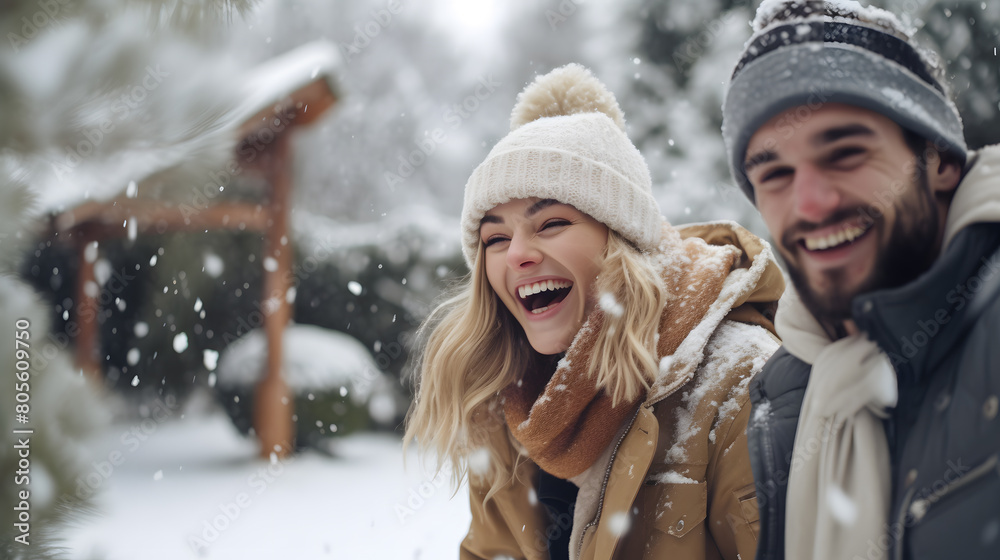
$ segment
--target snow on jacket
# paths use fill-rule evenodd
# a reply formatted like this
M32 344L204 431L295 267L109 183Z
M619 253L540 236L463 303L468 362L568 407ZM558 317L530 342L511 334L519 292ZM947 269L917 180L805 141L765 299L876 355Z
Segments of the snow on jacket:
M768 244L733 222L719 222L678 227L682 237L697 236L714 245L732 245L742 250L740 261L729 273L724 288L699 325L690 331L660 374L641 406L606 452L593 493L581 484L572 529L566 521L550 523L536 493L540 469L529 460L518 466L516 480L483 504L487 489L470 482L472 525L461 547L461 560L507 557L535 560L549 559L548 540L558 538L559 531L573 531L569 557L585 560L660 558L697 559L752 559L756 545L758 511L746 443L745 427L750 414L747 385L779 345L770 320L785 283Z
M877 549L890 552L889 559L1000 559L1000 420L997 401L1000 396L1000 207L1000 146L991 146L974 155L957 190L948 214L944 251L929 271L903 287L860 295L852 303L852 314L857 324L887 354L897 374L899 401L886 425L891 457L892 499L885 538L870 544L871 557ZM758 560L784 559L785 500L792 455L810 450L792 449L797 423L811 367L781 348L750 386L753 414L748 430L750 453L756 480L760 517Z

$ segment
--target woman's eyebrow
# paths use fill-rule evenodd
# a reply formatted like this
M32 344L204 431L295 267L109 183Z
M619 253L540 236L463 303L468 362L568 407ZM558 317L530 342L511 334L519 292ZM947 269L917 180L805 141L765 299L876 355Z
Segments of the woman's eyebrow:
M554 199L542 199L530 206L524 213L525 217L530 217L547 207L555 204L559 204L559 201ZM501 217L487 214L480 221L480 225L488 223L501 224L505 222Z
M527 217L530 217L545 208L554 204L558 204L559 201L552 199L543 199L531 205L526 211L524 215Z

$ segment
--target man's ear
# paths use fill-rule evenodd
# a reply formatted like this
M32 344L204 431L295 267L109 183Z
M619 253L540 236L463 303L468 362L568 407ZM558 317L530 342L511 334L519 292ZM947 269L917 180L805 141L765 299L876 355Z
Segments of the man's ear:
M925 153L927 169L927 177L931 191L937 195L950 197L961 180L963 168L959 160L950 154L942 154L929 143Z

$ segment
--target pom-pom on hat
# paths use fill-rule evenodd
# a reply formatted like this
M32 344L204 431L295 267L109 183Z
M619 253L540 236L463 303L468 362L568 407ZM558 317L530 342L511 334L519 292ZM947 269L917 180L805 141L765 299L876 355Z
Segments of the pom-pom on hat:
M853 0L762 0L753 23L754 30L733 73L723 106L723 134L734 179L750 200L754 201L753 188L743 170L749 140L759 128L774 116L794 107L803 107L803 111L796 111L790 128L826 103L844 103L877 112L933 143L940 150L954 154L964 162L967 154L961 117L939 78L939 64L933 54L919 49L911 40L911 32L891 13L878 8L865 7Z
M511 132L497 143L483 162L475 169L466 185L461 221L464 257L471 270L474 266L480 242L480 223L486 212L499 205L513 200L533 197L552 199L571 205L613 229L644 251L654 250L659 240L662 220L658 205L652 195L650 174L644 159L625 134L623 115L614 96L589 70L578 64L568 64L538 78L521 92L511 115Z

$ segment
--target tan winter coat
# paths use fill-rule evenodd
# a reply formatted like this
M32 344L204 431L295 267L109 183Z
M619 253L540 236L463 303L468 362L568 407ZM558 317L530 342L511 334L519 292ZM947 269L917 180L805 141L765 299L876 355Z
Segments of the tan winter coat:
M683 560L710 559L751 560L755 554L758 525L758 510L745 433L749 412L748 383L779 345L771 321L776 303L784 287L783 278L767 244L734 222L715 222L678 228L682 237L698 236L713 245L732 244L744 250L740 264L730 272L723 290L697 327L691 330L672 357L671 368L654 382L647 398L595 466L574 480L579 486L569 557L584 560L661 558ZM568 522L549 524L543 505L535 498L539 468L529 460L518 467L516 481L483 503L487 489L470 482L472 524L461 546L461 560L505 558L548 560L547 542L552 532L570 530Z

